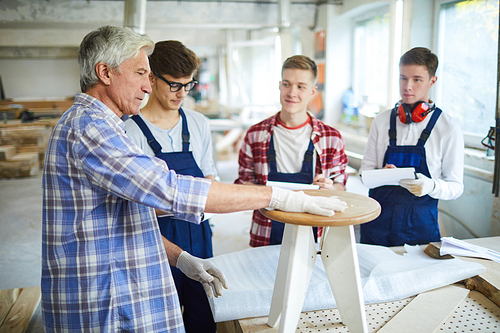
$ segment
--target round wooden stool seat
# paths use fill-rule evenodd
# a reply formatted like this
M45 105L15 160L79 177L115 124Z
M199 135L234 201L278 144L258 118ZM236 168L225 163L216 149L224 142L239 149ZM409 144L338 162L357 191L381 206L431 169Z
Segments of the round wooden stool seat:
M322 227L333 226L341 226L356 225L368 222L373 220L380 214L381 210L380 204L374 199L358 194L349 192L334 190L303 190L305 194L313 196L322 196L327 197L336 196L341 200L346 202L348 206L344 212L335 212L335 215L330 217L317 215L306 213L293 213L275 210L260 209L260 212L265 216L273 220L286 223L300 225Z

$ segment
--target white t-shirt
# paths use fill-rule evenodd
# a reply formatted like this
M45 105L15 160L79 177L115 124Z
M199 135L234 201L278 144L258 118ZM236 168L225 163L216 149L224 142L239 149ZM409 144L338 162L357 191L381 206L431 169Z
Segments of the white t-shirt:
M309 123L302 127L297 129L287 129L280 124L274 127L273 138L274 136L274 146L276 153L276 161L277 171L281 173L296 173L300 172L302 167L305 153L309 145L312 133L312 127ZM314 177L316 155L313 148L313 165L312 172Z
M190 143L189 150L193 152L193 156L204 176L213 175L215 178L217 174L213 158L213 148L211 140L211 134L208 120L205 116L198 112L183 108L187 120L190 137ZM144 121L162 148L162 152L166 153L182 151L182 116L179 121L173 128L166 130L160 128L150 122L140 113L138 114ZM133 119L127 119L125 122L125 130L130 139L142 149L144 153L150 156L154 156L154 152L149 145L145 136Z
M463 193L464 151L464 140L460 125L450 116L442 112L424 146L428 168L432 179L436 181L435 189L428 194L435 199L452 200L457 198ZM383 168L383 164L385 153L389 144L389 131L391 110L387 110L377 115L372 124L360 169L359 171ZM397 145L416 145L421 134L431 118L433 113L431 113L420 123L404 124L396 117Z

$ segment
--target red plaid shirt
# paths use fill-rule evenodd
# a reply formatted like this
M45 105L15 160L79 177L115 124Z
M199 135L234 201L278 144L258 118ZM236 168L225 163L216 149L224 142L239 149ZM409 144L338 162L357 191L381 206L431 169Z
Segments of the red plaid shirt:
M248 182L263 185L267 184L269 168L267 160L267 155L270 139L277 122L278 113L273 116L249 128L246 134L241 148L239 154L239 175L236 184L244 184ZM322 174L326 177L332 177L333 182L346 185L348 175L344 172L349 161L344 149L345 145L340 133L336 130L309 114L312 121L312 130L311 139L313 142L316 154L316 162L315 175ZM258 211L254 210L252 224L250 234L250 246L255 247L260 246L269 245L272 221L264 216Z

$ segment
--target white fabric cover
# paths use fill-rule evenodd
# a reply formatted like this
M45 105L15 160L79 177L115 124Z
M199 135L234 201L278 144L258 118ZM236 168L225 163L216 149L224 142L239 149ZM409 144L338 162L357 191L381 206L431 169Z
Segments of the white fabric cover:
M468 262L457 259L439 260L428 257L419 246L405 246L407 253L402 256L395 253L387 247L357 244L358 256L365 304L393 301L416 295L422 292L448 285L484 272L485 268L480 264ZM280 245L246 249L242 251L222 255L209 259L220 269L225 273L230 289L224 290L222 297L209 299L215 321L219 322L251 317L268 316L271 302L280 249ZM310 311L335 308L336 304L325 272L321 258L318 254L316 263L303 307L303 311Z

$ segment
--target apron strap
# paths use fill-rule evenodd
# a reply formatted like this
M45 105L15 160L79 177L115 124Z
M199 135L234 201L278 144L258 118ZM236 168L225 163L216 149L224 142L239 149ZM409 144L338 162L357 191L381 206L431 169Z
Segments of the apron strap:
M438 108L436 108L433 112L432 116L426 127L421 134L421 135L418 141L417 146L419 146L423 147L425 144L430 134L438 119L442 112L442 110Z
M188 152L189 150L190 139L190 135L186 118L184 111L183 111L181 107L179 110L179 113L182 119L182 132L183 152Z
M273 135L272 133L271 136L268 151L267 155L268 159L268 162L270 170L271 171L275 173L277 172L276 159L276 152L274 148L274 144Z
M160 154L162 149L161 145L158 142L154 137L150 130L142 118L138 114L131 117L136 123L139 127L147 139L148 143L156 155ZM183 152L188 152L189 150L190 139L190 135L186 118L184 111L180 107L179 112L182 119L182 132Z
M390 122L390 127L388 132L391 146L396 146L396 139L397 137L396 128L397 108L394 108L391 113Z
M130 118L134 120L141 130L145 136L148 142L148 143L156 155L160 154L162 149L161 145L157 142L150 130L142 118L138 115L135 115Z
M420 137L417 143L417 146L423 147L427 140L438 119L442 112L442 109L436 108L433 112L431 118L426 127L422 132ZM390 146L396 146L396 141L397 135L396 128L397 110L398 109L394 108L391 113L390 122L390 127L388 132L389 134Z
M312 140L310 140L308 148L305 153L302 167L301 171L304 172L312 172L312 163L314 150L314 146Z

